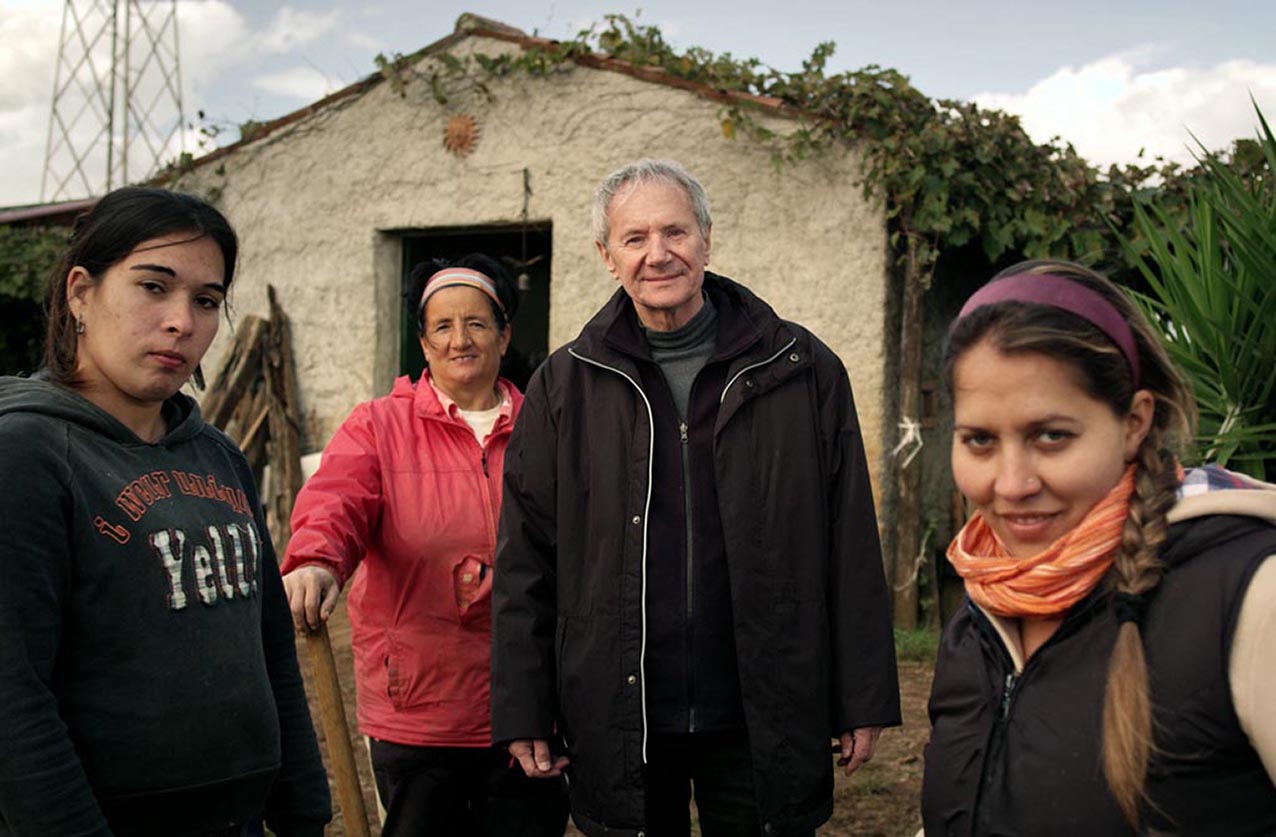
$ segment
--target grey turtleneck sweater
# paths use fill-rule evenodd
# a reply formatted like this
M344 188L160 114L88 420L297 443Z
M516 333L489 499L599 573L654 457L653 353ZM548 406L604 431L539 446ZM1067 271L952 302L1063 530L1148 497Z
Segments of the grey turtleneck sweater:
M703 307L690 321L680 328L666 332L644 329L653 360L659 365L670 388L681 422L686 423L691 389L696 376L712 355L715 347L717 326L717 313L710 299L705 294Z

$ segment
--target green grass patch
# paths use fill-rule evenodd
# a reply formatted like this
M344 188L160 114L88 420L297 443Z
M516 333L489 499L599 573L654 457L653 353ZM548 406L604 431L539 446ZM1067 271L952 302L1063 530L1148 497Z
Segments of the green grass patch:
M929 664L933 664L936 658L940 636L939 632L922 627L910 630L895 628L894 633L895 645L897 658L902 661L921 662Z
M862 766L853 776L849 783L850 793L854 797L890 795L894 785L894 780L888 767L876 761L870 761Z

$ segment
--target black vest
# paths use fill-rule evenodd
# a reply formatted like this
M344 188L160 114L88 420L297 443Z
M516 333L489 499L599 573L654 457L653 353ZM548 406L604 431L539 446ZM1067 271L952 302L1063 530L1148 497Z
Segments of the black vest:
M1012 662L987 618L970 604L949 623L940 649L930 703L932 738L927 748L922 810L927 837L947 835L1125 835L1131 833L1108 789L1102 767L1102 708L1107 665L1117 630L1109 593L1102 587L1070 612L1061 627L1015 677ZM1153 705L1156 750L1149 771L1144 822L1154 833L1241 835L1276 834L1276 790L1240 726L1232 704L1228 668L1232 639L1246 589L1261 560L1276 553L1276 527L1250 517L1212 516L1174 525L1162 557L1169 569L1154 594L1143 631Z

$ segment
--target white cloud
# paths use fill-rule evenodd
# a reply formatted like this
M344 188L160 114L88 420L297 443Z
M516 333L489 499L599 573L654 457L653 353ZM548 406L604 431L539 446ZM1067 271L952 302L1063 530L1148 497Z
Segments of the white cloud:
M347 31L343 36L345 43L362 50L382 52L386 49L385 42L381 39L375 36L356 30Z
M264 30L254 31L240 12L225 0L190 0L178 4L182 37L182 65L189 81L194 87L211 82L228 69L249 66L270 57L288 54L313 45L339 29L342 13L337 9L314 13L283 6Z
M1210 149L1225 149L1236 137L1253 137L1256 124L1251 93L1269 119L1276 117L1276 65L1237 59L1206 68L1178 67L1150 70L1140 68L1157 49L1147 48L1111 56L1078 68L1064 67L1020 93L983 93L973 98L978 104L1020 115L1025 129L1039 143L1057 135L1072 143L1081 155L1097 165L1132 162L1143 148L1145 161L1159 156L1185 163L1192 161L1193 134Z
M48 113L48 105L40 102L21 109L6 109L0 113L0 172L0 206L33 203L39 200L43 166Z
M258 46L264 51L276 54L283 54L308 45L336 30L340 24L342 15L338 9L332 9L322 13L303 12L286 6L278 11L275 18L266 30L257 36Z
M182 2L178 4L178 10L184 83L194 89L212 83L224 69L247 60L253 51L251 43L252 37L247 22L239 11L223 0L201 0L201 2Z
M253 86L274 94L292 97L308 102L316 100L338 89L343 85L330 79L317 69L310 67L295 67L284 71L269 74L256 78L252 81Z
M36 99L47 100L52 89L56 64L56 50L60 28L60 16L34 10L9 9L0 4L0 43L4 43L4 49L0 51L0 113L20 110Z
M0 206L39 201L52 94L57 64L57 53L62 16L57 7L32 4L21 6L0 3L0 73ZM87 113L76 123L75 134L80 137L93 120ZM104 44L96 57L103 68L110 54Z

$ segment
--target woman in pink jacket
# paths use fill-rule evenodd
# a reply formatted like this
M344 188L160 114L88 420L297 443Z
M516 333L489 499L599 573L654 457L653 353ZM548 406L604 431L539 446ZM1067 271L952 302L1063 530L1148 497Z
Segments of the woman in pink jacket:
M505 450L523 395L498 373L509 345L517 291L507 274L494 260L475 254L453 263L420 264L410 275L408 301L428 367L419 382L398 378L390 395L357 406L326 448L321 466L297 497L283 579L298 630L316 627L329 617L346 582L355 576L348 600L356 668L359 725L370 743L378 793L385 810L384 835L562 835L566 819L566 797L561 783L527 779L504 751L491 747L489 675L491 631L490 597Z

